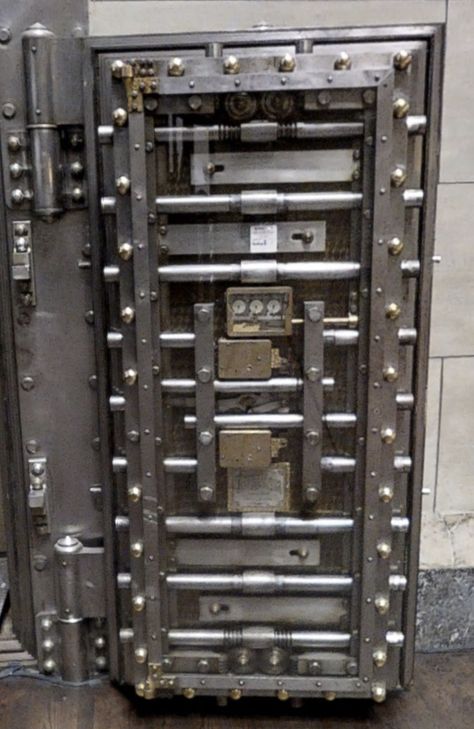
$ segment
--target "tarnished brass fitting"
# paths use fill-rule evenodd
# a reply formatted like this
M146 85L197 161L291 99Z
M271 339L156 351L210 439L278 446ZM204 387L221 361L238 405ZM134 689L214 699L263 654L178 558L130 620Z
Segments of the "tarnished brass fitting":
M279 71L284 72L293 72L296 66L296 61L293 55L289 53L285 53L281 58L279 62Z
M402 251L404 247L404 243L401 239L397 237L393 237L388 243L388 250L390 254L394 256L399 255Z
M389 427L388 427L381 429L381 438L383 443L388 444L393 444L396 438L396 432L393 428Z
M169 76L178 77L183 76L185 72L185 67L182 59L178 57L173 57L168 63L167 72Z
M334 70L349 70L352 65L352 61L349 55L346 51L341 51L338 57L334 63Z
M395 117L399 119L407 116L410 106L409 101L403 97L399 97L394 101L393 106L393 113Z
M129 242L124 242L119 246L118 251L120 257L121 259L126 261L130 259L132 257L133 253L133 245Z
M237 57L233 55L229 55L224 59L223 68L225 74L238 74L240 70L240 63Z
M393 60L394 65L397 70L406 70L411 64L413 60L413 57L411 52L405 49L402 49L396 53Z
M395 302L391 302L386 306L385 311L386 313L386 317L392 320L394 320L398 318L401 312L401 309L399 305Z

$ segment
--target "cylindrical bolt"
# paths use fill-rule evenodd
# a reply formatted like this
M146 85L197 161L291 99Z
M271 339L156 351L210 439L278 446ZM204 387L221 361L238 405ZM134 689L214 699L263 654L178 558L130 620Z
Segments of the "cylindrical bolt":
M185 698L190 700L194 698L196 694L196 690L194 688L190 687L187 687L183 688L182 693Z
M136 370L132 368L129 368L125 370L123 374L123 378L124 382L128 385L132 385L136 383L137 377L138 376Z
M377 550L378 554L382 559L386 559L390 557L392 551L391 547L389 543L384 541L380 541L377 545Z
M334 63L334 70L350 70L352 63L351 59L349 55L346 51L341 51L338 57Z
M407 179L407 174L405 169L401 166L397 166L391 173L391 180L392 186L397 187L401 187Z
M387 659L387 654L385 650L382 648L378 648L380 649L376 649L373 653L373 661L375 666L379 668L383 667L386 663Z
M130 259L132 257L133 253L133 245L129 242L124 242L119 246L118 251L120 257L121 259L126 261Z
M178 77L183 76L185 72L185 67L182 59L178 57L174 57L168 62L167 72L169 76Z
M123 61L121 59L117 59L112 62L111 67L111 71L113 76L120 79L122 77L123 71L125 65Z
M148 652L146 648L147 647L140 647L135 649L134 653L136 662L140 664L141 664L145 663L147 658Z
M402 49L396 53L394 57L394 65L397 70L405 70L411 65L413 58L412 53L406 49Z
M145 607L146 601L144 596L142 595L137 595L132 598L132 602L133 608L136 612L142 612Z
M129 306L127 306L122 309L121 314L121 318L123 322L128 324L132 322L134 322L133 321L135 317L135 312L133 308Z
M384 595L380 594L376 596L374 603L378 613L382 615L386 614L389 610L390 605L388 597Z
M401 308L396 302L392 302L387 305L385 309L386 317L392 320L394 320L398 318L401 312Z
M395 256L400 254L404 248L404 244L401 239L397 237L393 237L388 243L388 250L391 255Z
M128 496L129 500L133 503L137 503L140 501L142 494L142 490L140 486L136 485L132 486L128 489Z
M130 551L133 557L138 558L142 557L143 551L143 544L141 541L137 541L133 543L132 543L130 547Z
M396 432L393 428L387 427L382 429L381 434L381 438L383 443L388 444L393 444L396 438Z
M224 70L224 73L229 74L235 74L239 73L240 69L240 65L239 61L236 56L230 55L225 58L223 66Z
M398 97L394 102L393 105L393 111L394 117L399 119L403 118L407 115L410 108L410 104L409 104L408 100L402 97Z
M289 53L285 53L280 59L279 64L279 71L288 73L294 71L296 65L296 61L293 55Z
M386 700L386 689L385 684L380 683L372 684L372 697L375 702L380 703Z
M119 107L114 110L112 114L113 123L118 127L122 127L126 124L128 117L127 111L123 108Z
M389 503L392 501L393 497L393 489L391 486L387 485L381 485L378 492L380 500L385 503Z
M383 371L383 375L384 379L388 382L395 382L398 378L398 372L395 367L391 365L387 365L384 369Z
M125 175L122 175L117 178L115 183L117 191L120 195L125 195L129 192L130 188L130 181L129 177Z

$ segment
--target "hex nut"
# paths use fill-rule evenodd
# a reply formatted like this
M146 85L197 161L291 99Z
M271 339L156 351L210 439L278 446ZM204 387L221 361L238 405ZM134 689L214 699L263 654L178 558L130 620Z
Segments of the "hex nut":
M240 70L240 63L237 57L233 55L229 55L229 56L225 58L223 65L224 73L227 74L238 74Z
M352 67L352 62L349 54L345 51L341 51L338 57L334 63L334 70L348 70Z
M185 67L182 59L178 57L173 57L168 63L167 72L169 76L175 77L179 77L184 75L185 71Z

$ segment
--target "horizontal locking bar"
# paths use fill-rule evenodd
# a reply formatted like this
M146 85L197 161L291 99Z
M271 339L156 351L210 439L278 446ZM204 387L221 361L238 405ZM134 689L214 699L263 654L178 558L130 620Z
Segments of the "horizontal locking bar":
M424 191L420 189L406 189L403 193L403 199L406 207L420 207L423 205L424 197Z
M330 473L349 473L355 471L356 459L338 456L328 456L321 459L321 467L322 471ZM196 469L197 462L196 458L190 457L177 456L177 457L166 457L163 462L165 471L169 473L193 473ZM394 460L394 470L397 472L406 473L410 472L412 465L411 457L400 456L396 456ZM115 472L115 461L120 461L117 472L126 470L126 459L115 457L113 461ZM125 461L125 468L120 468L122 461Z
M166 578L167 586L171 589L201 591L206 590L230 592L241 592L245 594L252 594L301 593L319 594L349 592L354 584L351 576L338 575L278 574L265 570L248 570L241 573L227 574L205 573L179 573L168 574Z
M258 393L295 392L301 391L303 384L303 380L299 378L289 377L275 377L265 380L214 380L214 388L216 393L254 393L258 390ZM193 394L195 391L196 383L194 379L183 379L163 379L161 382L162 391L166 393L179 394ZM335 384L335 380L331 377L322 377L322 383L324 391L333 391Z
M322 139L361 136L363 132L363 123L359 122L351 123L316 123L298 122L291 124L279 124L275 122L259 121L236 125L217 125L185 127L155 127L155 139L158 143L200 141L198 140L221 141L232 141L239 140L244 143L260 142L265 143L282 139Z
M245 215L276 214L297 211L323 211L358 208L362 202L362 194L353 192L329 192L283 193L272 190L255 190L232 194L202 195L168 196L157 196L156 201L156 209L158 213L166 213L170 214L223 213L236 212Z
M323 332L324 343L337 346L349 346L357 344L359 336L359 332L355 330L333 329L328 329ZM194 332L165 332L160 333L160 343L163 348L182 348L193 347L195 342L195 337Z
M167 282L183 282L192 281L203 282L226 281L239 281L247 283L273 282L283 280L330 280L353 279L358 277L360 272L360 264L356 262L303 262L281 263L274 260L255 260L243 261L239 263L207 264L183 264L160 266L158 272L161 280Z
M240 628L184 629L175 628L168 631L169 643L174 646L188 646L199 647L203 646L230 647L244 646L259 649L274 646L285 648L329 648L333 649L350 647L351 633L324 631L298 630L288 630L264 626L249 626Z
M286 429L303 427L304 423L304 415L296 413L276 414L243 414L215 415L214 420L215 425L219 427L242 428L251 427L255 428L262 427ZM357 419L356 414L346 413L327 413L322 416L322 421L328 428L350 428L355 426ZM193 415L184 415L184 424L186 428L192 428L196 427L197 418Z

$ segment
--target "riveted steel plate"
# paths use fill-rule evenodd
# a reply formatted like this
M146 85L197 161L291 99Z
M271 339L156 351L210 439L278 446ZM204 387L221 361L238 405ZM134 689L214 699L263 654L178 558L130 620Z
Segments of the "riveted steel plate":
M219 463L222 468L243 469L265 469L270 466L272 455L272 442L270 430L222 430L219 434Z
M267 379L271 377L272 369L272 340L240 340L240 341L220 339L218 343L218 367L219 377L223 379Z
M270 620L285 623L295 620L303 624L311 625L338 626L348 617L348 605L346 600L339 598L320 598L316 604L313 599L303 597L293 598L273 596L271 601L261 597L237 597L217 595L205 595L200 598L200 613L199 618L202 623L220 623L228 621L233 623L257 621L266 622ZM215 606L220 606L218 611Z
M290 489L290 464L286 462L273 464L264 470L258 471L244 469L228 468L228 507L229 511L251 512L255 511L266 512L283 511L289 509Z
M320 544L318 540L289 540L229 539L221 539L216 550L214 541L207 538L179 540L176 545L175 555L178 566L231 567L238 564L244 567L278 566L293 567L314 567L320 565Z

